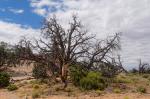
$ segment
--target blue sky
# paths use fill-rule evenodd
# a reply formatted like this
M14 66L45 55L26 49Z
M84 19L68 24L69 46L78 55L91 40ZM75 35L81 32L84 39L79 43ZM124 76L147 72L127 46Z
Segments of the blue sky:
M40 28L42 20L43 20L43 17L38 15L35 13L33 13L32 8L30 5L30 4L29 0L0 0L0 20L8 21L11 22L24 25L26 26L30 26L34 28ZM15 13L11 11L10 10L11 9L18 10L20 9L24 11L21 13ZM5 10L5 11L2 10L6 9Z
M40 37L40 28L42 25L43 18L47 18L52 16L54 13L57 17L57 18L63 27L67 27L70 20L72 14L77 14L79 18L87 29L88 29L89 33L93 33L97 34L97 39L103 39L110 35L118 32L122 32L121 42L122 48L121 55L123 60L123 64L129 67L137 65L137 59L141 59L149 63L150 57L150 45L149 41L150 37L150 0L0 0L0 41L5 41L10 43L14 43L18 42L21 36L34 37Z

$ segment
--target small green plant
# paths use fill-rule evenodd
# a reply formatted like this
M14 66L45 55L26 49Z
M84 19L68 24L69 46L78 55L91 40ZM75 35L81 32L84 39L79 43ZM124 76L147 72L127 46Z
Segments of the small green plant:
M32 97L33 99L38 98L40 97L40 93L39 93L36 91L32 93Z
M10 91L13 91L18 89L18 88L15 84L11 84L6 88Z
M121 93L121 90L118 88L116 88L112 91L115 93Z
M6 87L10 84L9 80L10 82L10 77L8 73L2 72L0 74L0 87Z
M143 93L147 93L145 92L147 91L145 87L144 87L141 86L137 88L137 92Z
M33 99L38 98L44 93L44 90L39 88L40 89L33 89L32 92L32 97Z
M98 96L102 95L103 91L99 90L96 90L96 92L98 95Z
M33 86L34 89L39 89L41 87L37 84L36 84L34 85Z
M127 96L125 96L124 99L129 99L129 97Z

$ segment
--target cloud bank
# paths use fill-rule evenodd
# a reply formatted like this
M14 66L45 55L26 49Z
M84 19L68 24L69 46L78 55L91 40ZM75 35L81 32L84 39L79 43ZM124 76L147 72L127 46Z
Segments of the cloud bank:
M8 42L12 44L17 43L21 37L22 36L30 37L31 38L36 36L34 35L38 36L40 34L38 29L34 29L30 27L26 26L23 26L19 24L13 23L2 21L0 19L0 41L4 41Z

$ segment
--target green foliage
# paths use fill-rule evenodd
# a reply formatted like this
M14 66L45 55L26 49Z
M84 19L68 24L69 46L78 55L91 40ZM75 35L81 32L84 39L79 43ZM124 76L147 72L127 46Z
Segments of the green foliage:
M145 87L144 87L141 86L137 88L137 92L143 93L147 93L145 92L147 91Z
M80 81L80 87L87 90L96 89L98 89L103 90L106 86L105 82L102 76L101 77L101 73L97 72L94 72L92 71L88 73L86 77L82 78Z
M70 67L70 72L71 80L73 81L74 85L78 86L80 84L80 80L87 75L87 71L85 70L83 70L85 69L81 67L83 66L79 66L73 65L71 66Z
M35 77L37 79L43 79L48 78L47 71L46 73L47 69L45 66L46 65L40 64L36 64L38 65L34 66L32 73L33 71L33 77Z
M8 86L10 82L8 81L10 81L10 77L9 74L2 72L0 74L0 87L4 87Z
M11 84L6 88L10 91L13 91L18 89L18 87L16 85L12 84Z

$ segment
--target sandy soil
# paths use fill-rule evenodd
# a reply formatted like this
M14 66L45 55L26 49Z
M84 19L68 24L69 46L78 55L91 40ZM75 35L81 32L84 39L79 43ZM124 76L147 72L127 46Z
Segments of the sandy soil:
M132 93L128 93L126 94L106 94L101 96L95 97L91 97L87 95L75 97L71 97L56 95L50 96L43 98L37 98L40 99L150 99L150 94L142 94ZM27 97L24 97L21 98L15 94L15 92L8 92L5 90L0 90L0 99L33 99L30 97L25 98Z
M0 99L21 99L13 92L9 92L5 90L1 90L0 88Z

